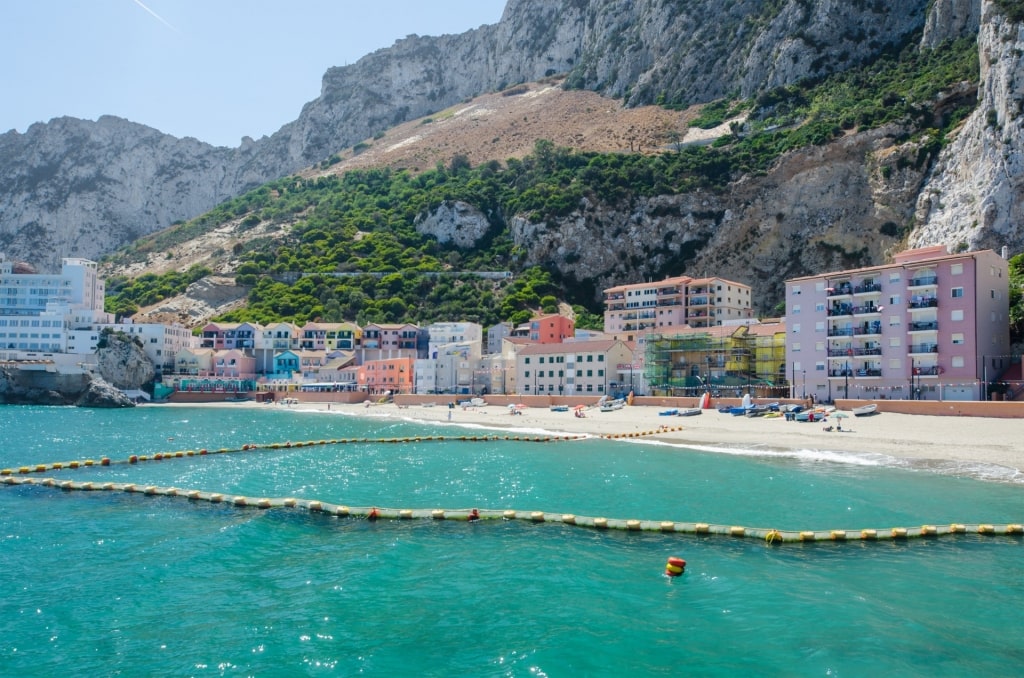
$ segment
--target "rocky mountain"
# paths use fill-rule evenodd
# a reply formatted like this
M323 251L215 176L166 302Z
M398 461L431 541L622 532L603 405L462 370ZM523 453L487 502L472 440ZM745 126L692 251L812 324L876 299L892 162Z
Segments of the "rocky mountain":
M728 96L755 97L776 87L845 70L911 44L932 48L959 36L977 36L983 77L946 94L934 107L973 105L974 113L933 165L916 163L920 141L908 141L899 126L877 129L785 155L765 176L742 177L726 192L659 196L624 206L585 200L573 214L554 223L532 223L523 215L503 215L530 263L545 263L596 288L639 277L683 258L691 273L714 272L766 287L761 309L769 308L783 278L840 264L877 262L901 242L896 233L910 225L912 244L944 243L957 248L1008 246L1014 252L1024 249L1021 227L1021 84L1015 80L1024 48L1023 26L1006 18L1007 0L847 0L735 0L509 0L500 23L457 35L406 38L349 66L327 70L320 96L273 136L226 149L174 138L126 121L106 117L96 122L62 119L0 136L0 250L52 271L63 256L97 257L137 237L200 213L251 186L326 161L341 161L332 171L368 161L393 162L381 150L421 149L396 166L423 168L452 157L458 146L429 139L422 122L443 111L449 129L474 129L473 163L527 154L538 137L577 149L629 152L687 134L685 114L647 128L635 119L613 133L584 124L608 111L642 111L645 104L671 103L680 108ZM567 88L616 98L575 104L568 135L550 134L543 122L555 97L518 119L491 117L471 97L559 75ZM449 206L420 220L438 234L457 228L467 243L472 242L473 205ZM538 103L550 88L525 88ZM402 123L409 133L400 141L391 135Z

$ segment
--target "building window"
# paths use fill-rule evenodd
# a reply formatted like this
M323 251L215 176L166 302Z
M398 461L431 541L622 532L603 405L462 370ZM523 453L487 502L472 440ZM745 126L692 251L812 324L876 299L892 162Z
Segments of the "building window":
M963 298L963 287L955 287L951 289L951 298Z
M891 272L889 275L889 282L894 283L899 282L900 280L900 273L898 272Z
M956 263L951 265L950 271L952 275L961 275L963 272L963 263Z
M890 347L897 347L901 346L901 339L898 337L891 337L889 343Z
M889 368L893 370L899 370L901 367L901 363L900 359L894 358L889 360Z
M957 310L951 311L951 321L962 321L964 318L964 314L963 310Z
M800 343L791 343L791 348L793 352L800 352Z
M817 321L815 327L815 332L824 332L825 330L825 325L824 321Z
M963 356L953 356L951 359L951 366L956 368L960 368L964 367L964 360Z
M794 304L792 308L792 314L795 315L800 313L801 309L799 304Z
M899 316L890 316L889 321L889 326L892 327L898 326L901 324L901 320Z
M963 333L952 333L951 338L952 344L957 345L964 344L965 340Z
M800 325L795 323L792 327L792 331L795 335L800 333Z

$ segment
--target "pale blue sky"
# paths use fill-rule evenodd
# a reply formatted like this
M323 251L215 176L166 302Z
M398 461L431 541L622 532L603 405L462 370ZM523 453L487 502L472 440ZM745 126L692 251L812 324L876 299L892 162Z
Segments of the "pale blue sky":
M506 0L295 0L288 2L264 0L5 0L0 7L0 134L14 128L23 133L29 125L63 115L93 120L104 114L116 115L180 137L189 136L218 145L237 146L242 136L267 136L297 117L303 104L319 96L322 75L330 66L344 66L409 34L430 35L457 33L499 21Z

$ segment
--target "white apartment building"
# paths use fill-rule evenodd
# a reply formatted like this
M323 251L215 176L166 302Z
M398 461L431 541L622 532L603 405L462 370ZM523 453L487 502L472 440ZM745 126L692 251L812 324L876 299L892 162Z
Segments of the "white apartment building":
M537 344L522 346L516 353L516 393L528 395L568 396L575 395L607 395L613 383L620 380L619 365L631 365L633 361L633 351L626 343L618 340L603 340L552 344Z
M135 323L130 318L122 322L109 325L111 329L124 333L139 340L147 356L156 366L169 372L174 370L176 359L178 352L188 348L199 348L199 337L194 336L190 330L179 324L167 325L152 323Z
M62 271L58 274L37 274L0 255L0 359L17 360L40 358L64 353L87 354L94 353L99 336L97 325L109 323L114 319L103 311L105 285L97 274L97 263L77 258L62 258Z

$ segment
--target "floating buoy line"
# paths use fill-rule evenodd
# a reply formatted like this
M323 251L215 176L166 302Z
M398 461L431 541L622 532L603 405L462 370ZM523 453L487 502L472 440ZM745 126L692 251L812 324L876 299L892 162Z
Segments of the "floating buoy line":
M59 480L53 477L37 478L34 474L117 464L131 464L264 449L279 450L331 444L376 443L516 441L521 442L559 442L585 439L590 436L423 436L402 438L361 438L263 444L247 444L238 449L193 450L158 453L151 455L133 455L117 462L107 457L0 469L0 484L7 486L31 485L70 491L98 491L123 492L149 497L166 497L257 509L294 509L338 517L402 520L426 519L474 522L488 520L521 520L536 523L551 523L600 530L616 530L762 539L767 545L825 541L837 542L895 540L969 534L988 535L1024 535L1024 524L959 523L883 528L815 530L786 530L695 522L662 521L579 516L574 514L506 509L472 509L352 507L318 500L289 497L252 497L207 491L131 483ZM644 432L600 436L604 438L629 438L682 429L677 427ZM674 568L686 566L682 564L668 562L667 571L675 576Z

